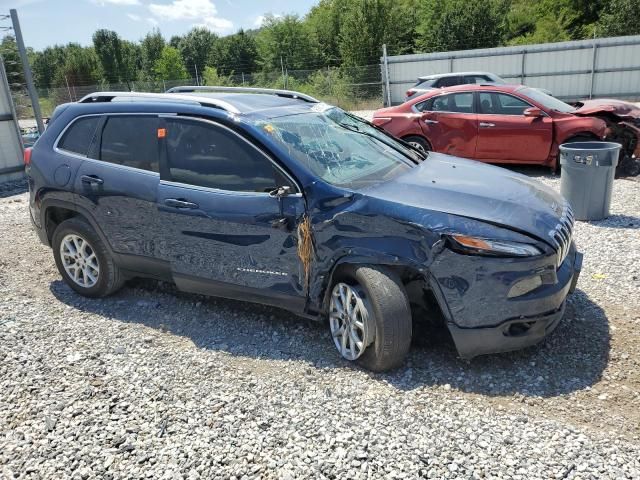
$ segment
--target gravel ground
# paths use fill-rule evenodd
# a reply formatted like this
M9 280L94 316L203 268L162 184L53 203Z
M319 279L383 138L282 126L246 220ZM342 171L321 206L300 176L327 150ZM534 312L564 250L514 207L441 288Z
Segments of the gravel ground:
M0 186L0 478L279 478L424 478L605 479L640 478L640 252L640 182L616 180L611 217L603 222L577 223L576 241L586 257L578 291L570 298L566 317L551 337L540 345L523 351L478 358L468 363L457 358L451 340L443 331L424 331L412 349L406 366L390 374L371 374L345 364L335 350L324 325L300 319L277 309L180 293L168 284L135 280L115 296L101 300L82 299L61 281L49 249L39 244L28 219L27 195L21 185ZM532 169L525 172L558 189L559 180Z

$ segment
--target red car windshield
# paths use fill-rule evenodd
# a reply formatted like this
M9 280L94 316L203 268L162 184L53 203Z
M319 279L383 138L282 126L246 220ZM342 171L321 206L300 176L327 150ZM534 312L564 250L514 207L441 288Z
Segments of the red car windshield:
M518 90L518 93L529 98L535 102L543 106L544 108L564 113L573 113L576 109L572 106L556 98L546 94L536 89L529 87Z

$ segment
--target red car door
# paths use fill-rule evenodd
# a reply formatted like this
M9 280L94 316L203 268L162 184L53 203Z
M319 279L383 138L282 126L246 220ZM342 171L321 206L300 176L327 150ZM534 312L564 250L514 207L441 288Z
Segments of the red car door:
M418 118L422 131L431 144L434 151L469 158L474 158L476 149L476 139L478 132L478 121L473 106L473 92L458 92L431 97L421 104L416 105L417 109L423 112L422 117Z
M511 163L544 163L548 158L552 143L553 127L553 120L542 111L539 117L524 116L524 111L532 106L520 98L503 93L479 91L478 133L475 158L482 161L489 161Z

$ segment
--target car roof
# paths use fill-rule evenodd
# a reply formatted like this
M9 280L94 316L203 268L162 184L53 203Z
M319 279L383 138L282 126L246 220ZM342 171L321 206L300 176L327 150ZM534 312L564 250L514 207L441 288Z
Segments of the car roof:
M182 95L186 97L191 97L199 99L207 98L220 100L233 106L240 114L248 114L278 108L295 106L299 107L301 103L306 105L310 102L305 102L298 99L286 97L281 97L274 95L254 93L231 93L187 92L174 94L172 95Z
M427 80L454 76L469 75L487 75L495 77L499 76L490 72L478 71L471 71L469 72L453 72L438 74L434 74L417 77L420 81Z
M515 92L526 87L522 85L514 84L501 84L488 83L484 84L473 84L459 85L437 89L432 92L439 94L461 91L467 91L486 90L499 91L509 93Z
M174 110L179 104L182 108L189 106L221 111L227 114L251 117L269 118L307 112L321 104L318 100L300 93L278 90L244 89L240 88L222 87L222 91L206 91L202 90L170 91L166 93L122 92L98 92L90 94L76 102L81 105L94 105L99 110L107 111L111 109L108 105L126 104L130 110L133 103L136 110L144 111L152 106L165 105L173 105Z

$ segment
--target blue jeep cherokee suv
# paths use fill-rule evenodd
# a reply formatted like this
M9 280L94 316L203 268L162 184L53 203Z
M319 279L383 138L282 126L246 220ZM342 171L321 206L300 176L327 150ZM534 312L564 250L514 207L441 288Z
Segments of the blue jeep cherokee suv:
M57 108L46 132L25 156L30 189L30 215L41 241L51 246L60 275L76 292L94 298L115 292L128 277L145 276L174 282L180 290L275 305L301 315L327 321L336 347L342 356L377 372L401 365L412 338L412 312L439 309L462 357L516 349L536 343L555 328L564 313L566 295L575 288L582 258L572 242L573 214L563 198L536 181L504 169L436 153L422 154L359 118L295 92L221 88L199 89L191 87L164 94L97 93Z

